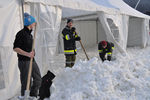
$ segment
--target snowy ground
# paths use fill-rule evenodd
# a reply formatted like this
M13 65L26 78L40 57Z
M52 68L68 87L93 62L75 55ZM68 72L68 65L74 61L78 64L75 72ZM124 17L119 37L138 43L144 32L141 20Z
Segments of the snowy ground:
M100 61L98 57L94 56L98 54L95 50L94 52L89 51L90 58L94 55L92 59L90 61L78 60L74 67L70 69L71 68L67 68L60 72L57 76L54 81L54 83L51 89L52 93L50 100L150 100L150 69L149 63L150 65L150 48L141 49L139 48L130 48L132 49L128 49L129 57L125 57L121 55L117 55L117 60L111 62L107 61L103 63ZM83 53L82 58L85 57ZM82 55L78 56L79 57Z
M53 63L53 69L52 71L56 74L56 78L54 80L54 84L53 84L51 89L52 93L51 98L48 100L150 100L150 59L150 47L144 48L146 49L136 48L129 48L128 51L129 56L124 56L120 54L116 55L117 60L111 62L107 61L106 60L103 64L99 59L97 49L97 47L87 50L88 56L89 54L90 59L89 61L85 60L86 57L83 52L79 52L77 56L77 60L75 66L72 68L64 68L64 59L63 55L59 55L58 58L58 63ZM59 65L59 61L61 62ZM13 100L15 99L11 99L9 100Z

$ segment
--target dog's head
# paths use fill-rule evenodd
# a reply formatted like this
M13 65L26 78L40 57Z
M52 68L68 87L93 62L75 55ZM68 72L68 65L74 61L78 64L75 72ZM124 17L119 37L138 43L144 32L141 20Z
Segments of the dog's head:
M48 79L52 80L56 77L55 76L52 72L48 70L47 74L46 75L50 78Z

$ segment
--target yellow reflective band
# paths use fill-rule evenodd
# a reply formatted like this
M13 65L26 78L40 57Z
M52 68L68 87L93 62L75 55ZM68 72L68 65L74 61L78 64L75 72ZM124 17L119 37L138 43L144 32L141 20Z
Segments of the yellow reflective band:
M74 50L64 50L64 52L73 52L78 50L76 49Z
M110 55L113 53L109 52L106 54Z
M114 47L111 48L114 49Z
M102 54L103 50L98 50L100 54L101 52Z
M99 50L97 51L102 52L104 50Z
M68 35L65 36L66 40L69 40Z
M77 36L79 35L75 35L75 38L79 37Z
M76 32L73 32L74 35Z
M109 49L104 49L107 51Z
M74 50L64 50L64 52L74 52Z

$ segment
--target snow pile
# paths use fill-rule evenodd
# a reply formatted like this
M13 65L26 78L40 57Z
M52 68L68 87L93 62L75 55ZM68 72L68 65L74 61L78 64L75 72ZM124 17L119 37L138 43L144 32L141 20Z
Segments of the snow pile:
M149 56L147 56L147 58L142 56L138 58L135 58L134 56L129 59L125 58L127 57L118 58L118 60L110 62L105 60L104 64L95 57L93 58L89 61L85 61L79 60L81 61L77 62L73 68L66 68L58 74L54 80L54 81L51 88L51 95L50 100L150 100L150 69L149 65L150 61L148 61ZM136 59L131 59L134 58Z

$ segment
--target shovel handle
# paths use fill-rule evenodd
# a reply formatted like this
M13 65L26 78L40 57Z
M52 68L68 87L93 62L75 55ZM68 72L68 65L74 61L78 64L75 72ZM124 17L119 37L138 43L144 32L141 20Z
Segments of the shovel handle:
M31 74L32 70L32 66L33 58L31 58L30 61L29 67L28 76L27 83L26 90L29 91L30 84ZM32 51L33 51L35 47L35 43L36 31L36 26L35 24L34 37L32 47Z
M81 40L79 41L84 52L86 56L87 60L89 60L89 57L88 56L82 43Z

